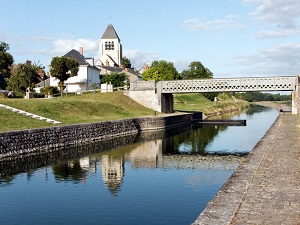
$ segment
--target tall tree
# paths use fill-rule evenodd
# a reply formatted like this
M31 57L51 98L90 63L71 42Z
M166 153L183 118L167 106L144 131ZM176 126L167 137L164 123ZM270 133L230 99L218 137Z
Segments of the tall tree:
M153 61L150 68L142 74L142 79L145 80L154 80L158 81L163 80L175 80L180 78L179 74L175 67L174 67L173 63L165 61L166 60L161 60L159 61Z
M12 65L14 61L13 58L13 56L7 52L10 49L8 44L4 42L1 42L0 45L0 75L4 78L9 78L10 76L10 68Z
M13 67L10 78L8 80L8 85L7 89L15 91L15 92L24 91L28 88L33 88L36 83L40 82L40 78L38 74L38 69L39 68L34 65L23 63L24 64L19 64Z
M184 79L193 79L200 78L198 79L209 78L213 78L213 73L207 68L203 66L201 62L197 61L194 61L189 64L189 69L187 70L183 70L181 73L181 78Z
M132 68L131 62L129 58L128 60L128 58L124 56L123 58L122 56L122 64L124 68Z
M73 58L64 56L60 57L54 57L51 62L51 66L50 73L52 77L54 77L59 80L59 87L61 95L65 87L64 82L69 78L75 76L77 76L77 74L79 70L79 65L77 60Z
M114 72L108 75L103 75L103 77L101 81L101 83L110 83L115 87L123 87L125 84L125 82L128 78L126 74L124 73L120 73Z

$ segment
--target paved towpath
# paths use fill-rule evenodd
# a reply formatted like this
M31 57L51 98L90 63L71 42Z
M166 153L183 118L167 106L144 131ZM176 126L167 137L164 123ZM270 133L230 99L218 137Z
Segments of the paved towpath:
M278 225L276 224L296 225L300 225L300 116L287 113L282 113L267 133L248 156L240 165L237 170L206 208L193 224L211 224L215 225L222 224L245 225L255 224Z

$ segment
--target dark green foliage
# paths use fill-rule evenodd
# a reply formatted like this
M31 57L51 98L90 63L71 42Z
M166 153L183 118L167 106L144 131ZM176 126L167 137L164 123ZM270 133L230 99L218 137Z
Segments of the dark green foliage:
M132 68L131 62L128 58L124 56L122 59L122 64L124 68Z
M13 90L15 92L25 92L27 88L33 88L36 83L40 82L38 73L38 68L35 66L29 64L23 63L24 64L19 64L13 67L10 78L8 80L8 85L7 89L9 90Z
M235 95L236 97L249 102L266 101L287 101L291 100L291 95L285 95L275 94L256 92L248 92L244 93L235 93Z
M165 80L175 80L180 79L179 73L178 72L174 66L173 63L165 61L166 60L162 60L160 61L153 61L150 68L142 74L142 79L145 80L154 80L158 81Z
M203 96L212 101L216 100L215 99L215 97L217 97L219 93L213 92L209 92L205 93L202 93Z
M53 86L48 86L44 88L39 89L41 90L39 91L45 95L51 95L59 93L59 91L57 87Z
M126 74L124 73L120 73L114 72L108 75L103 75L103 77L101 81L101 83L110 83L114 86L112 87L123 87L125 85L125 81L128 79Z
M9 45L7 43L3 42L1 42L0 45L0 76L2 76L4 78L9 78L10 76L10 68L12 65L14 61L12 55L6 52L9 50ZM3 84L1 85L7 85L3 82L2 82Z
M57 78L59 81L59 86L61 95L65 87L64 84L64 82L69 78L75 76L77 76L77 74L79 70L79 65L76 59L69 57L64 56L60 57L54 57L51 62L51 68L50 70L51 76Z
M183 70L181 73L181 78L184 79L200 79L209 78L213 78L213 73L207 68L203 66L201 62L197 61L194 61L190 63L189 68L188 70Z

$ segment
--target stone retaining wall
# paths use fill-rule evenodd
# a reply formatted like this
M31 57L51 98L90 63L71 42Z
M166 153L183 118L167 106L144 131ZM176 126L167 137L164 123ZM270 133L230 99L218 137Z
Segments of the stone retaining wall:
M151 130L164 129L169 127L178 126L190 123L195 119L201 118L201 113L199 114L184 114L165 117L151 117L128 119L123 120L102 122L87 124L83 124L48 128L34 129L0 133L0 158L17 156L32 153L47 153L65 147L78 145L84 142L91 142L95 141L108 140L114 137L137 133L144 130Z

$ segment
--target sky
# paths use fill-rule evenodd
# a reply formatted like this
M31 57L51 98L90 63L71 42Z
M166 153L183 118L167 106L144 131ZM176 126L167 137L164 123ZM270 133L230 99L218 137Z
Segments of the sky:
M154 60L165 60L173 63L179 72L187 68L192 61L199 61L213 72L214 78L274 76L293 76L300 73L300 0L104 0L0 0L1 11L0 24L0 40L9 44L10 48L9 53L14 57L15 63L23 63L27 60L43 65L49 72L49 66L53 57L63 55L73 49L78 50L83 47L85 57L94 57L97 61L100 40L108 24L112 23L121 41L124 56L130 59L132 65L139 70L145 62L150 66Z

